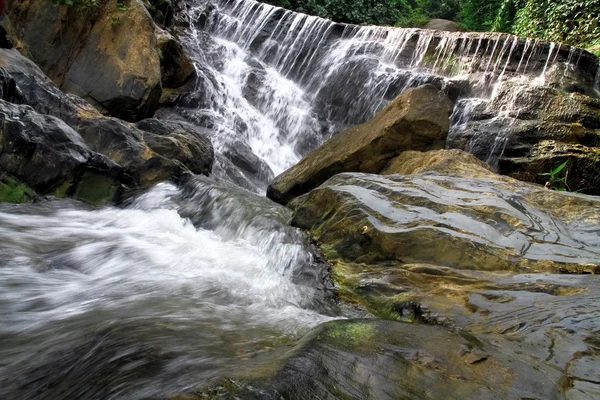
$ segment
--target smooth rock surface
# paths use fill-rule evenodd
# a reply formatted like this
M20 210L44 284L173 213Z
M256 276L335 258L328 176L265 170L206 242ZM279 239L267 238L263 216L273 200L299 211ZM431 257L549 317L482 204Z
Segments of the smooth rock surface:
M357 320L327 322L317 328L297 345L286 352L275 362L255 362L233 374L235 379L223 380L212 387L198 390L194 396L174 398L280 399L472 399L540 398L559 399L561 390L560 373L538 360L500 350L492 344L467 333L452 333L440 327L410 324L392 321Z
M363 124L338 133L316 150L308 154L297 164L277 177L268 188L267 196L277 202L285 204L294 198L307 192L319 185L337 173L346 172L356 172L379 173L390 160L405 150L427 150L441 147L449 128L449 117L452 111L452 102L432 85L425 85L405 91L372 119Z
M293 204L297 211L291 224L311 231L313 235L323 246L326 256L352 262L370 263L393 260L405 263L428 263L462 269L537 272L543 271L600 273L600 239L599 233L600 199L590 196L560 193L508 178L492 179L441 175L433 172L412 175L390 175L386 177L368 174L346 173L337 175Z

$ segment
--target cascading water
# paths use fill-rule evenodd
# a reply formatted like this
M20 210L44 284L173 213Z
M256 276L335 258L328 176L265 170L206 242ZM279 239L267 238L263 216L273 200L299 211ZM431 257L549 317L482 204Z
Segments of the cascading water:
M431 82L454 98L471 99L476 104L493 98L498 86L508 81L518 81L525 85L545 85L550 71L562 70L577 73L592 67L577 49L506 34L446 32L415 29L346 25L249 0L218 0L210 4L205 1L192 2L186 15L191 26L183 40L196 61L200 76L195 94L181 99L176 113L214 130L213 140L224 157L220 157L216 172L220 176L228 176L239 184L262 191L273 177L297 162L300 158L334 133L367 120L405 89ZM493 164L501 155L502 144L510 135L510 128L498 136L484 139L494 150L482 157ZM463 120L468 117L464 110L458 110ZM453 129L454 137L461 131Z
M123 209L111 208L92 210L74 202L60 201L18 206L0 205L0 395L2 399L95 398L146 398L177 393L197 383L240 366L241 361L302 334L315 325L329 319L333 312L322 279L300 232L286 225L289 211L244 191L205 179L192 182L182 189L162 183Z
M90 209L76 202L52 201L16 206L0 204L0 398L144 398L166 396L244 366L244 360L295 338L322 322L340 315L328 295L326 270L315 258L301 232L287 226L290 211L235 186L201 178L179 187L163 183L123 208ZM185 11L190 24L181 37L199 72L195 88L177 98L158 115L183 118L210 129L217 153L214 174L261 193L271 179L338 130L366 121L406 88L431 82L457 100L449 142L462 138L475 114L491 109L497 126L509 126L516 97L505 97L499 88L507 82L544 85L550 71L577 74L581 68L578 51L503 34L472 34L344 25L248 0L219 0L213 6L198 0ZM490 163L500 156L511 130L501 131L487 157ZM464 147L489 151L489 139L473 137Z

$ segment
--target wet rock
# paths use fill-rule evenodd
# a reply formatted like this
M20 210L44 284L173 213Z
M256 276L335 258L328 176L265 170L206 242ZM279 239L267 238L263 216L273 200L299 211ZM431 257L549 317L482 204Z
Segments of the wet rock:
M185 52L180 42L166 31L159 31L157 35L157 42L160 59L161 79L162 87L168 89L174 89L179 88L191 80L196 77L196 71L194 65L189 57Z
M197 398L219 394L217 398L306 399L373 398L380 399L419 398L426 399L451 398L559 398L562 390L559 381L560 373L539 361L524 356L497 351L494 346L471 335L451 333L440 327L408 324L394 321L347 320L329 322L318 327L293 348L282 354L278 360L241 367L234 379L223 380L211 388L200 389ZM477 354L477 360L472 359L466 354ZM473 362L463 362L465 357Z
M523 183L507 177L481 178L440 175L432 171L413 175L391 175L384 177L375 175L346 173L337 175L292 204L296 209L292 224L310 231L323 248L327 257L352 262L373 263L393 260L405 263L426 263L464 269L517 271L600 272L597 229L600 201L593 197L549 191L540 186Z
M11 103L28 105L41 114L54 116L61 119L71 126L75 125L84 117L101 117L100 113L84 100L76 96L62 93L54 84L33 62L14 49L10 50L0 49L0 79L2 87L1 98Z
M0 79L2 83L2 98L13 103L32 105L37 112L59 118L76 131L80 133L86 143L92 150L106 155L125 169L128 176L125 181L130 188L144 188L160 181L175 178L185 170L200 174L209 174L212 168L214 153L207 131L184 122L146 119L133 126L113 118L106 118L84 100L74 95L65 95L49 80L37 66L14 50L0 50Z
M4 24L20 49L40 66L43 70L62 90L79 95L103 111L125 120L138 120L151 115L157 107L161 92L161 71L154 23L146 10L139 0L133 0L128 3L129 11L120 11L116 2L107 2L96 12L84 18L73 8L54 6L51 0L28 0L9 3Z
M296 165L277 177L268 189L267 196L283 205L294 198L311 190L335 174L342 172L360 172L379 173L390 160L405 150L426 150L440 147L446 136L449 126L449 117L452 110L452 103L432 85L427 85L408 90L399 96L370 121L337 134L316 150L308 154Z
M0 170L22 182L26 187L14 182L4 182L6 195L6 188L23 200L33 195L27 191L29 187L39 194L50 194L60 197L71 196L92 204L101 204L118 199L123 172L120 166L102 155L92 152L85 144L79 134L62 121L54 117L41 115L28 106L11 104L0 99L0 120L3 128L0 137ZM21 195L15 194L15 190L22 192Z
M254 154L251 148L241 141L236 141L225 148L223 155L229 159L254 185L260 187L263 182L268 182L272 180L274 176L272 171L268 165L264 161Z

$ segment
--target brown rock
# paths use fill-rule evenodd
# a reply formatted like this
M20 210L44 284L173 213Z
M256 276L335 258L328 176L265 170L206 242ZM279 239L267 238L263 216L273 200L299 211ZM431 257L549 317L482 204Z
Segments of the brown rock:
M446 96L431 85L427 85L407 90L395 99L383 110L367 122L339 133L325 143L321 147L305 156L299 163L276 178L267 190L267 197L284 205L292 199L313 189L334 175L343 172L356 172L379 173L392 159L405 150L426 150L441 148L449 128L449 117L452 111L452 103Z
M143 4L138 0L128 2L129 11L120 11L114 1L105 2L98 10L91 11L82 19L81 11L72 8L55 6L51 0L25 0L9 2L6 19L3 23L21 51L39 65L44 72L64 91L80 95L102 111L125 120L138 120L151 115L157 107L161 92L161 71L154 23Z
M409 151L404 152L392 160L381 173L383 175L400 174L407 175L420 173L426 171L434 171L443 174L454 174L475 177L497 176L489 165L481 161L471 154L460 150L453 149L451 150L441 150L425 152Z

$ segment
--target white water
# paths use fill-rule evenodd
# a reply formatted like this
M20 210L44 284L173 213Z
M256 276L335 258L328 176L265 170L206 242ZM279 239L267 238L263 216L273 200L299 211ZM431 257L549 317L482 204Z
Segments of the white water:
M580 55L576 49L532 40L522 40L507 34L458 33L370 26L362 27L338 24L324 19L293 12L251 0L218 0L207 16L205 2L199 0L187 13L191 27L182 39L196 62L200 77L196 95L205 98L200 104L182 102L179 114L214 130L213 141L225 157L218 160L215 173L262 192L272 178L297 162L301 157L338 131L366 121L406 88L432 83L455 96L492 101L497 86L507 81L518 81L525 85L545 85L547 71L566 65L566 69L576 70ZM230 154L246 147L259 158L252 163L262 165L260 173L249 171L245 162ZM498 149L498 136L483 139ZM493 150L492 165L502 153ZM508 128L505 137L511 136Z
M300 335L317 324L331 319L327 301L315 287L293 282L295 275L313 261L299 232L284 225L287 211L270 205L264 199L206 182L200 182L185 194L170 184L161 184L124 209L110 208L90 210L65 202L25 206L0 206L0 378L0 398L83 398L140 397L175 392L216 374L233 363ZM48 391L38 394L39 387L52 386ZM193 225L192 220L201 220L206 226ZM82 382L75 378L80 374L86 378ZM218 223L218 229L208 229Z

